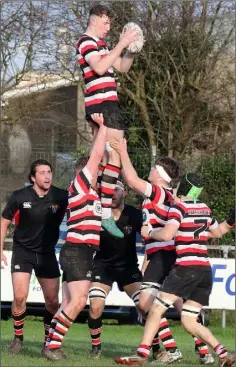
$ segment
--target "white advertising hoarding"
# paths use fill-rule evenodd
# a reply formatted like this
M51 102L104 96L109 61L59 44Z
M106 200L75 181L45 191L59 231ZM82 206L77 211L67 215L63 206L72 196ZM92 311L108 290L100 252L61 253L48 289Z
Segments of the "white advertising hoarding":
M211 295L209 308L214 309L218 309L235 310L235 263L234 259L224 259L212 258L210 260L212 268L213 280L213 287ZM1 271L1 302L11 302L13 298L10 267L12 252L10 251L5 251L9 265ZM134 305L132 301L124 292L120 292L115 282L112 289L106 301L106 305L113 306L132 306ZM44 303L43 295L39 284L34 274L32 274L27 302L34 303ZM143 255L138 255L139 264L141 268L143 260ZM61 288L60 290L60 302L61 300Z

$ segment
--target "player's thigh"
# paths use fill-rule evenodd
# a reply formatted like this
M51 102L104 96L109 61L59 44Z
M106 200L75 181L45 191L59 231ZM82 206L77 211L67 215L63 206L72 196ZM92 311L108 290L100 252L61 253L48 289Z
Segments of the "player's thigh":
M149 309L154 299L157 295L160 288L161 284L165 277L166 273L166 269L163 261L161 252L158 251L151 256L143 277L143 281L141 287L140 299L139 303L141 308L146 310Z
M134 293L139 292L140 294L140 289L142 282L140 281L141 282L137 282L129 284L123 287L124 290L131 299Z
M29 290L30 281L31 275L30 273L22 272L15 272L13 273L12 274L12 282L14 298L17 299L19 299L26 300L28 296Z
M37 277L39 283L42 289L46 303L49 302L58 302L58 298L60 282L60 278L41 278Z
M68 290L70 301L73 304L78 305L82 303L85 305L86 301L88 296L89 290L91 283L89 280L81 280L77 281L71 281L67 282Z
M36 259L35 254L31 251L26 250L22 248L18 248L13 249L13 253L11 261L11 266L12 282L14 298L21 299L27 298L29 290L30 279L34 266Z

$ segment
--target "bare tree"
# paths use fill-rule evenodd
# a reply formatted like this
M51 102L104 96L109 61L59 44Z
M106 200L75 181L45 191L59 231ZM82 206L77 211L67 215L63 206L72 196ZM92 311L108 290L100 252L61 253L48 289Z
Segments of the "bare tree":
M186 1L144 0L142 1L121 1L107 2L112 9L114 14L112 28L108 41L112 45L118 41L119 34L126 22L133 20L141 25L145 33L146 41L143 51L137 57L131 71L125 75L117 74L121 104L128 122L128 135L131 143L167 154L182 158L194 149L216 151L222 148L222 143L229 136L234 107L232 86L234 82L233 70L229 67L233 62L233 53L232 44L234 36L233 2L218 0ZM2 48L1 52L2 62L2 92L10 91L22 82L29 71L43 74L43 79L58 76L79 87L81 97L83 88L75 53L75 42L86 28L89 8L96 2L78 1L39 1L27 0L22 2L5 0L2 7Z
M130 103L133 107L130 111L129 118L132 128L135 124L139 136L147 135L148 147L182 158L196 148L207 151L217 151L230 133L233 116L233 94L234 76L232 68L234 61L234 53L233 44L235 27L233 17L234 3L224 1L194 1L149 1L121 3L115 2L114 9L119 21L115 34L128 19L133 19L139 23L145 31L146 39L145 47L139 56L131 72L118 78L121 84L119 90L122 96L123 105ZM136 106L136 111L135 120L131 117Z

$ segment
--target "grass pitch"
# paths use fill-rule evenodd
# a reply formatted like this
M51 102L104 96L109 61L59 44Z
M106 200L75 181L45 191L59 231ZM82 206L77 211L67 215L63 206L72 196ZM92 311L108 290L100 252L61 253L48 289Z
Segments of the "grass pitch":
M2 331L1 340L1 366L25 366L41 367L52 366L87 366L116 366L113 359L120 355L127 355L134 353L141 339L142 331L142 327L133 325L124 325L106 324L103 326L102 339L102 357L98 360L92 360L87 357L91 347L90 337L87 324L74 324L69 331L63 342L63 348L67 355L67 360L52 362L41 357L42 344L44 335L42 319L38 318L32 319L26 319L24 331L24 346L20 355L16 356L9 356L7 353L7 347L13 336L13 328L11 320L1 322ZM183 329L178 321L170 321L171 330L183 355L183 359L181 363L177 361L176 365L180 367L184 366L199 365L199 361L194 352L194 343L192 338ZM228 327L224 329L218 326L209 327L215 335L230 351L234 351L235 339L234 328L232 324L232 328ZM218 366L218 359L216 357L214 366Z

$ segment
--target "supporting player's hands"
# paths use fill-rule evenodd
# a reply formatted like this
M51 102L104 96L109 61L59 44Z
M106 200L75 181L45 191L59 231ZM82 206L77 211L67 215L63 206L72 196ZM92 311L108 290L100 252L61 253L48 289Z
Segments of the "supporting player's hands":
M125 138L119 140L118 139L114 139L110 141L110 146L120 154L121 153L124 151L127 151L127 142Z
M2 251L1 253L1 269L4 269L4 267L8 266L7 258L6 257Z
M121 43L123 48L125 48L129 46L132 42L136 41L139 37L139 35L136 28L129 28L131 29L127 29L124 33L123 31L120 35L119 43Z
M143 225L141 229L141 233L142 237L149 237L149 235L150 227L147 225Z
M101 126L104 124L104 118L102 113L95 113L91 115L92 120L100 127Z

